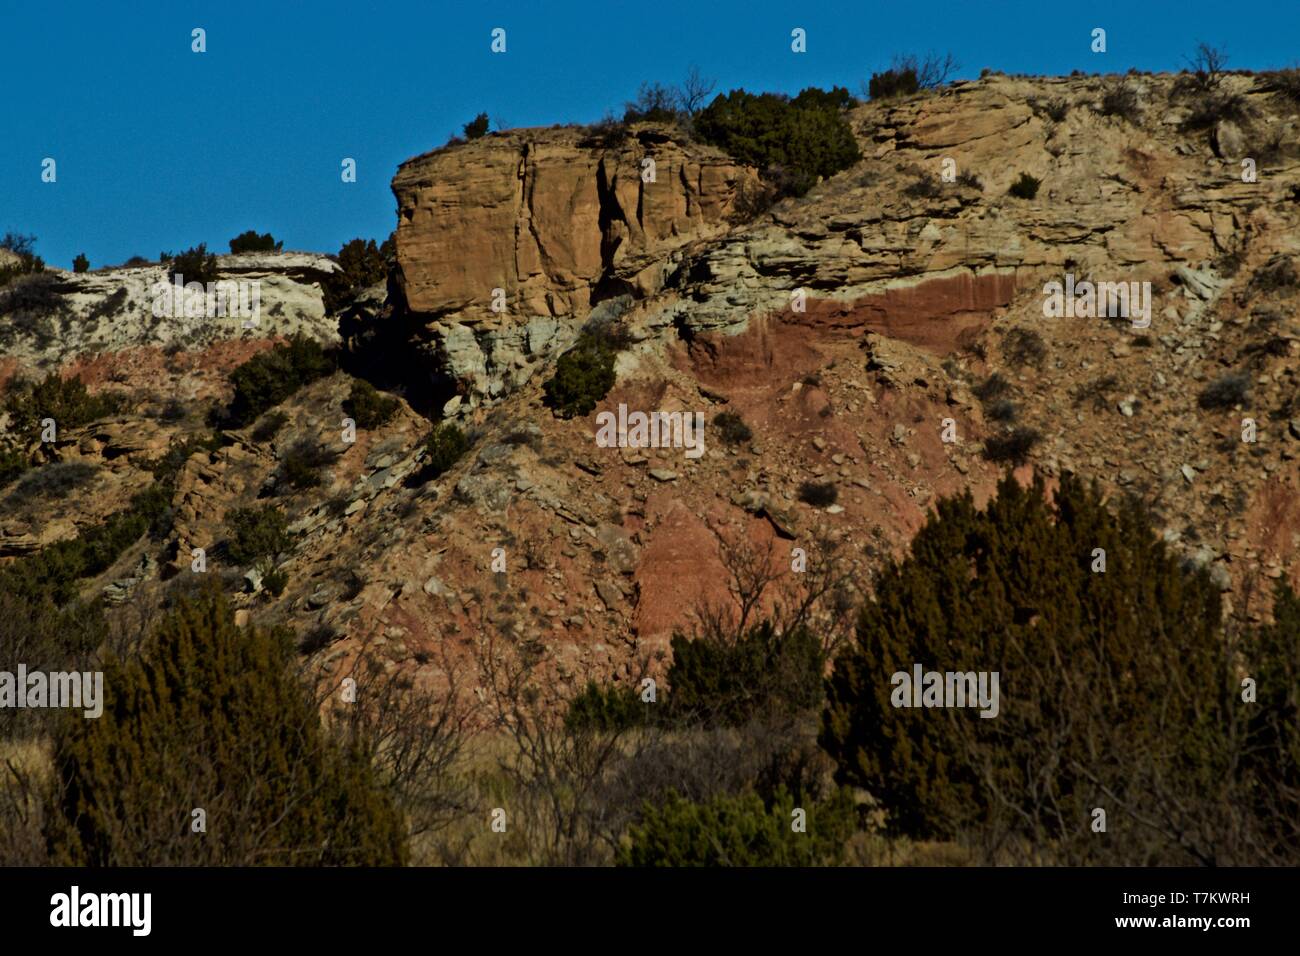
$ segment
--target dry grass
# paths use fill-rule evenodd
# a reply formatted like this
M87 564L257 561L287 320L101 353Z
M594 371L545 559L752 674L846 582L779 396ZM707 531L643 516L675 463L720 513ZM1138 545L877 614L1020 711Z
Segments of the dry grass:
M43 808L42 797L45 785L53 771L50 741L43 737L15 740L0 740L0 865L13 866L42 865L45 861L41 825Z

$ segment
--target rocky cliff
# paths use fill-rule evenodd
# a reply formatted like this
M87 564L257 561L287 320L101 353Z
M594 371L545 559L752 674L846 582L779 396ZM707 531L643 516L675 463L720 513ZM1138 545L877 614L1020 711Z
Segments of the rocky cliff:
M1155 505L1166 521L1165 536L1226 587L1252 576L1295 575L1299 538L1295 284L1270 280L1300 251L1300 163L1291 147L1298 111L1257 77L1229 76L1223 92L1242 105L1233 117L1205 122L1174 76L1019 78L995 75L937 93L857 106L850 117L864 157L857 166L745 222L732 213L750 174L666 131L630 136L614 147L574 130L518 131L413 159L396 176L402 279L412 310L427 319L442 367L463 391L450 408L481 421L539 420L546 445L561 443L578 467L567 474L523 447L482 456L454 486L459 501L476 503L465 526L450 508L442 531L467 526L466 550L493 521L509 516L510 535L569 542L540 564L558 583L589 541L596 558L624 557L571 578L556 594L588 591L613 631L660 643L692 603L723 585L716 547L736 521L787 541L822 532L887 550L902 547L936 496L967 488L986 495L1001 468L984 455L984 439L1020 426L1039 439L1024 472L1080 471ZM713 447L696 463L673 453L594 453L589 429L557 426L536 403L535 375L592 315L617 318L636 344L619 358L619 384L604 405L733 411L755 427L753 447ZM1103 319L1045 318L1043 284L1066 277L1151 284L1150 326ZM1199 395L1234 371L1250 380L1249 397L1234 407L1203 407ZM839 503L819 513L796 498L802 480L830 481L840 488ZM536 619L530 631L580 628L560 599L552 625ZM436 590L461 593L483 572L449 573ZM1013 196L1010 186L1025 173L1041 182L1033 197ZM641 182L638 163L659 155L657 182ZM1241 158L1257 153L1258 177L1243 177ZM506 290L507 310L491 312L492 289ZM1260 426L1253 443L1238 440L1247 418ZM962 438L944 443L938 429L949 419Z
M1098 79L1029 80L997 77L955 86L944 95L858 108L852 118L867 160L799 202L786 202L748 225L732 225L737 198L752 173L668 130L638 129L613 146L574 129L513 131L406 162L392 183L399 205L398 249L402 283L410 309L426 318L439 365L459 384L468 408L518 388L540 362L572 342L577 322L614 294L631 294L650 328L736 334L754 317L788 310L797 290L810 301L809 321L873 330L920 343L943 345L1045 275L1123 270L1129 279L1147 280L1233 252L1245 232L1279 234L1274 205L1286 195L1286 176L1243 184L1236 160L1215 155L1245 135L1236 123L1219 124L1196 150L1181 131L1192 107L1164 109L1140 127L1100 112ZM1170 98L1173 77L1141 77L1129 81L1139 111ZM1011 182L1026 172L1044 183L1029 203L1006 195ZM1251 79L1232 77L1242 96L1276 107ZM639 172L644 159L655 159L657 178L646 183ZM1275 117L1280 138L1295 127L1291 118ZM1052 100L1067 104L1059 120L1047 115ZM959 179L942 184L945 168Z
M1034 435L1017 475L1094 477L1113 499L1133 494L1152 509L1163 537L1191 563L1206 566L1236 608L1266 615L1260 585L1284 575L1300 585L1300 277L1300 160L1294 147L1298 108L1254 76L1230 75L1224 82L1241 103L1236 118L1203 122L1169 77L1026 79L998 75L897 101L857 105L850 115L864 158L855 166L746 220L737 208L754 174L679 132L640 127L618 140L583 129L520 130L437 151L404 164L397 176L399 292L371 321L410 320L431 365L460 388L451 409L474 439L469 453L436 481L416 483L429 424L404 404L394 420L340 446L337 433L350 383L342 373L312 384L284 404L281 431L233 430L221 450L195 454L180 477L172 554L221 541L230 509L273 499L296 532L283 596L269 596L239 568L225 568L243 603L313 636L304 650L340 665L362 649L427 681L445 678L431 652L466 653L476 635L496 631L541 645L566 681L628 675L728 581L722 542L748 540L788 567L792 549L837 542L859 601L883 559L901 553L937 498L967 491L984 499L1006 467L989 448L1016 428ZM633 344L619 355L617 383L600 407L699 412L707 418L705 453L597 446L594 419L557 420L540 400L552 360L594 316L617 320ZM68 436L57 454L102 465L96 481L57 503L31 501L4 514L9 554L95 519L140 475L156 444L198 429L194 419L135 428L116 419ZM1103 317L1045 316L1044 284L1065 280L1150 283L1150 326ZM162 388L224 398L215 353L180 351L163 380L155 363L119 374L102 356L76 359L94 388ZM288 489L275 478L292 448L306 439L337 450L316 488ZM158 583L141 546L87 590ZM753 435L728 443L713 423L723 410L744 419ZM834 504L810 504L799 492L805 481L835 488ZM1107 92L1123 83L1130 115L1110 115ZM1042 181L1033 196L1009 192L1023 173ZM655 158L654 181L642 180L643 159ZM493 312L493 289L503 289L505 309Z
M624 133L600 135L580 128L510 131L413 159L402 165L392 183L398 204L397 244L401 286L407 307L425 321L443 368L460 384L469 408L483 398L497 398L526 381L536 366L574 341L577 325L599 301L627 293L642 297L658 292L675 263L675 254L691 243L722 234L734 216L737 198L756 175L715 150L683 141L676 131L640 125Z

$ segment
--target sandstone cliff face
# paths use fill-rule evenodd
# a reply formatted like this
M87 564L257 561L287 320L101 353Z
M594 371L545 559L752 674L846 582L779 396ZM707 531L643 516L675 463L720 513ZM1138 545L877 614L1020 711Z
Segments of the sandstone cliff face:
M436 151L403 164L392 183L399 207L397 242L400 278L408 309L426 318L443 369L460 383L471 406L482 397L496 397L528 380L533 366L569 344L596 300L624 292L643 297L659 291L669 271L671 254L691 242L725 232L738 194L756 175L713 149L675 141L668 132L643 126L624 139L606 144L579 129L525 130L496 134L464 146ZM494 312L493 295L505 296Z
M711 150L677 143L666 133L648 128L614 146L601 146L576 129L511 131L404 163L392 185L399 203L398 254L409 309L426 317L436 362L463 394L462 410L499 399L529 380L536 366L569 345L593 301L626 292L638 303L637 325L654 338L673 328L688 334L742 334L753 317L789 313L795 292L805 295L810 322L882 332L935 346L949 345L976 320L1010 304L1014 291L1070 269L1081 275L1123 268L1130 278L1148 279L1231 252L1241 232L1277 232L1270 205L1284 200L1284 182L1246 184L1228 163L1207 179L1179 131L1188 109L1168 106L1172 76L1129 79L1148 120L1142 129L1097 111L1101 90L1096 78L1022 79L995 76L981 82L956 84L941 95L857 107L852 118L865 160L799 200L787 200L753 222L728 228L738 193L753 175ZM1044 183L1033 201L1010 197L1007 188L1023 172ZM975 173L983 187L938 181L947 160L958 173ZM1043 104L1054 98L1071 105L1061 120L1051 120ZM641 182L640 161L655 158L657 182ZM505 312L491 311L493 288L505 291ZM1232 78L1244 95L1259 95L1250 78ZM1243 132L1210 135L1210 145ZM927 178L940 188L912 189Z
M504 289L511 314L564 316L589 309L592 290L598 282L627 283L645 295L657 287L656 277L644 271L684 243L723 232L738 189L753 174L713 149L676 143L664 132L644 127L635 136L606 147L577 129L511 131L413 159L401 166L392 184L399 206L398 256L407 304L414 313L475 319L490 311L493 289ZM654 160L654 182L642 181L642 160Z

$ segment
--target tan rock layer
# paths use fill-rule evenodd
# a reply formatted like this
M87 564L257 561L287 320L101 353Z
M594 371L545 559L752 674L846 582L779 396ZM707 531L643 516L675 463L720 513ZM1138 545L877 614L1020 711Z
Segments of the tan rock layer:
M490 316L494 289L504 290L506 312L521 316L565 316L586 311L597 283L614 282L643 294L656 290L661 280L656 265L674 248L724 231L740 188L756 174L708 147L680 144L661 131L644 127L611 146L592 142L580 128L553 130L523 130L494 135L459 148L440 150L404 163L392 183L399 209L397 244L402 286L411 311L471 322Z

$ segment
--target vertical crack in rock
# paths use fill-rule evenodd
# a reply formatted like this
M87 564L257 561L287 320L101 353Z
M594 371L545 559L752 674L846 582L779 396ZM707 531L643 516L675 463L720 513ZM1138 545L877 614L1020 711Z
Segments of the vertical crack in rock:
M601 237L601 256L602 270L597 285L608 278L612 271L616 253L626 234L627 219L614 191L616 183L611 183L607 163L607 156L602 156L597 165L597 197L599 205L598 224ZM615 223L622 223L624 228L619 229L615 228Z

